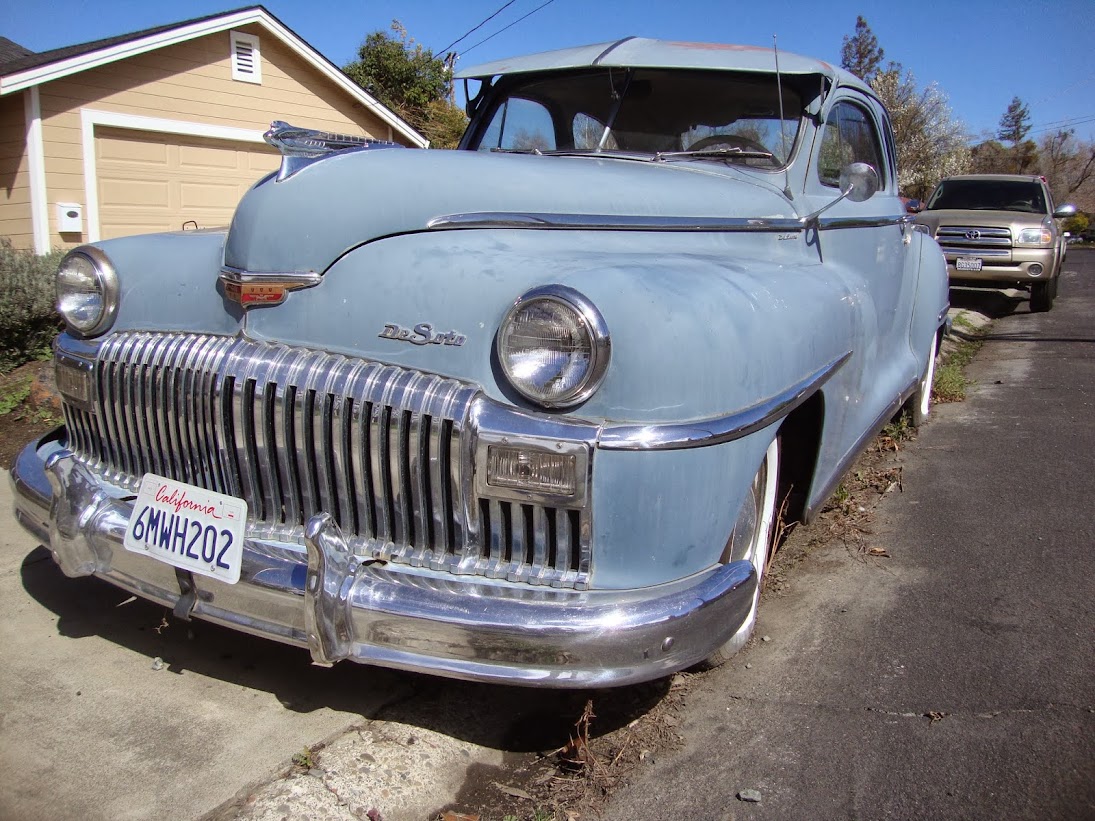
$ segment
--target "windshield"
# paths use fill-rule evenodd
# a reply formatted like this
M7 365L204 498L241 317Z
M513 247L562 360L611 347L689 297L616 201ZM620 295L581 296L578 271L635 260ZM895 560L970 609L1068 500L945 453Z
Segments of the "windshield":
M570 152L610 151L649 154L688 151L704 152L700 158L725 160L772 169L786 164L798 132L803 111L803 98L796 87L804 81L801 77L783 77L783 116L782 123L775 75L686 70L636 69L600 69L581 73L558 73L502 80L500 94L492 101L468 147L479 150Z
M994 210L1046 214L1047 208L1042 188L1037 182L1016 180L945 180L937 188L929 200L925 210L957 209L964 210Z

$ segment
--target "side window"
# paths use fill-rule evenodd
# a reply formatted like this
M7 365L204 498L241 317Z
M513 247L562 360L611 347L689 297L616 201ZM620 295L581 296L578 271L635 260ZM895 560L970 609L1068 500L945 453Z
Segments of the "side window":
M496 148L522 150L555 150L556 142L553 120L548 110L538 102L520 98L510 98L496 110L480 141L479 150L488 150Z
M823 131L818 163L818 177L824 186L838 187L841 168L852 162L863 162L871 164L879 173L881 186L886 187L886 167L882 160L881 145L875 125L866 111L858 105L849 102L841 101L834 106L827 119Z

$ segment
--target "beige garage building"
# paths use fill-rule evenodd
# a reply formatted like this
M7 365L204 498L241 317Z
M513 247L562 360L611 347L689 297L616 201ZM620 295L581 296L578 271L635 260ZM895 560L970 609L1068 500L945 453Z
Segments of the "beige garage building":
M9 237L16 247L46 250L136 233L227 225L240 196L256 179L277 166L279 157L261 138L273 119L424 148L427 140L356 85L337 68L262 7L254 7L36 54L0 36L0 237Z

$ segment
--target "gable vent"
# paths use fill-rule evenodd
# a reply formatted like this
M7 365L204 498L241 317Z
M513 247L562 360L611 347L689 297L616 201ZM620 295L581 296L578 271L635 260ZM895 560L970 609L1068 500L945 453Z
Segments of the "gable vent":
M229 34L231 38L231 55L232 79L259 84L261 80L261 59L259 39L256 35L233 31Z

